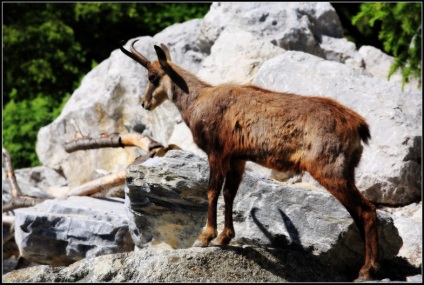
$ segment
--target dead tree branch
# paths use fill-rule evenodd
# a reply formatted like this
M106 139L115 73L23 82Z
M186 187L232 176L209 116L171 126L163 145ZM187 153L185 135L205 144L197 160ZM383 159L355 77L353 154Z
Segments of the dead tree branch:
M2 213L6 212L11 211L15 209L20 208L30 207L35 205L46 200L46 198L39 198L28 196L24 196L20 195L22 196L12 198L8 203L3 206L3 208Z
M82 135L82 134L77 126L75 126L76 130L76 134L75 139L64 144L65 151L69 153L81 150L93 149L109 147L118 147L135 146L149 153L147 156L140 157L143 161L156 155L156 153L160 153L161 155L169 149L174 149L179 148L173 145L166 147L149 137L144 135L132 133L120 135L119 133L102 133L100 138L94 138ZM66 197L73 196L77 196L92 195L102 190L107 186L117 185L125 182L125 169L94 180L79 186L73 189L68 193L67 192Z
M15 216L3 215L2 216L2 221L3 225L12 226L14 225L15 220Z
M123 183L125 180L125 170L120 170L120 171L113 173L107 175L91 181L74 188L65 195L68 196L80 196L91 195L96 193L100 191L106 186L110 186Z
M11 186L12 198L8 203L3 206L2 213L6 212L11 211L17 208L28 207L35 205L45 200L44 198L39 198L28 196L23 195L17 182L13 167L12 166L12 160L10 155L6 149L2 147L3 161L3 167L6 172L8 180Z
M93 149L109 147L115 147L136 146L147 152L149 152L156 148L160 148L164 146L163 145L149 137L144 135L132 133L120 135L119 133L102 133L100 138L94 138L87 136L81 136L81 133L76 132L76 138L73 140L64 144L65 151L69 153L81 150Z
M11 186L11 190L12 194L13 197L17 197L22 195L22 193L16 179L16 177L13 169L11 157L7 150L4 148L2 148L3 162L3 168L5 169L7 177Z

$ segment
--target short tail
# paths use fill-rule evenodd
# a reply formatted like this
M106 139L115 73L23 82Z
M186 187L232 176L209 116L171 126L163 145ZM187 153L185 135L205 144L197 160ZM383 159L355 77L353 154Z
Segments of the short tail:
M368 124L365 122L361 122L358 128L358 130L359 134L363 142L368 145L368 143L371 138L371 137Z

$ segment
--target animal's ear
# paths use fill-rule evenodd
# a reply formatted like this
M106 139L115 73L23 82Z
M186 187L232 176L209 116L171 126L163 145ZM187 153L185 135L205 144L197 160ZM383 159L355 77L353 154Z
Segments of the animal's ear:
M189 89L184 79L168 64L169 50L165 47L166 52L160 47L156 45L154 45L158 58L158 60L162 68L175 84L180 88L187 94L189 94Z

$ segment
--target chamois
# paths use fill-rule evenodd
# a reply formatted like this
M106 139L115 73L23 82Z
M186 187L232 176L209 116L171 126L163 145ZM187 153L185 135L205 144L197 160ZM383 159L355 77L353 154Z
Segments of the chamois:
M210 168L210 175L207 193L208 197L208 207L207 222L205 228L193 245L194 247L219 246L228 244L235 235L232 213L233 202L244 172L246 161L251 161L275 170L296 172L307 171L336 198L348 211L358 227L365 249L365 261L359 273L358 280L369 280L378 268L378 244L376 206L362 195L355 185L354 171L360 160L363 148L361 141L367 144L371 136L365 119L352 110L329 98L310 97L272 91L253 85L224 84L216 86L212 86L172 62L169 50L165 45L154 46L159 61L151 62L133 48L136 40L131 43L131 52L125 49L122 41L120 50L146 68L148 72L148 85L141 103L143 108L151 111L168 99L175 104L192 133L194 141L207 155ZM223 184L223 192L225 204L225 215L224 230L217 236L217 201Z

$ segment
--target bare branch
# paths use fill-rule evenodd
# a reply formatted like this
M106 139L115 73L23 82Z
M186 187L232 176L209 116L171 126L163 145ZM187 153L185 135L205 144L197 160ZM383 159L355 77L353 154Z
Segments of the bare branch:
M125 169L99 178L86 183L74 188L65 195L68 196L82 196L95 194L103 189L103 187L118 184L125 183Z
M120 143L121 139L118 134L111 134L110 136L98 138L93 138L86 136L81 137L73 140L64 144L65 151L69 153L81 150L93 149L109 147L122 147L124 146Z
M124 146L136 146L147 152L151 152L154 149L163 147L163 145L148 136L143 135L135 133L131 133L127 134L121 135L121 141Z
M125 181L125 169L114 173L106 175L97 179L91 181L72 189L71 191L66 194L66 197L73 196L79 196L92 195L103 190L105 187L109 187L114 185L123 184ZM157 142L145 136L136 134L130 134L120 137L124 139L126 145L135 145L141 148L146 149L152 148L152 146L156 146ZM133 164L141 163L154 156L162 156L168 151L174 149L182 149L177 146L172 144L166 147L156 147L151 150L149 154L136 158ZM66 198L64 197L59 197L59 199Z
M7 177L11 186L12 194L13 197L17 197L22 195L22 192L17 182L13 167L12 166L12 162L11 157L7 150L4 148L2 148L3 160L3 168L5 169Z
M15 220L15 216L6 215L2 215L2 221L3 225L7 225L10 226L14 225Z
M48 200L45 198L38 198L27 196L18 196L20 197L15 197L11 199L8 203L3 206L3 212L6 212L11 211L17 208L31 207L45 200Z
M158 148L153 149L151 153L153 153L153 155L151 155L151 157L156 156L161 157L165 155L169 150L183 150L180 147L174 144L170 144L170 145L164 147Z
M133 133L121 135L117 133L102 133L100 138L92 138L88 136L82 136L64 144L65 151L69 153L81 150L93 149L109 147L115 147L136 146L149 153L154 148L164 147L160 143L147 136Z

